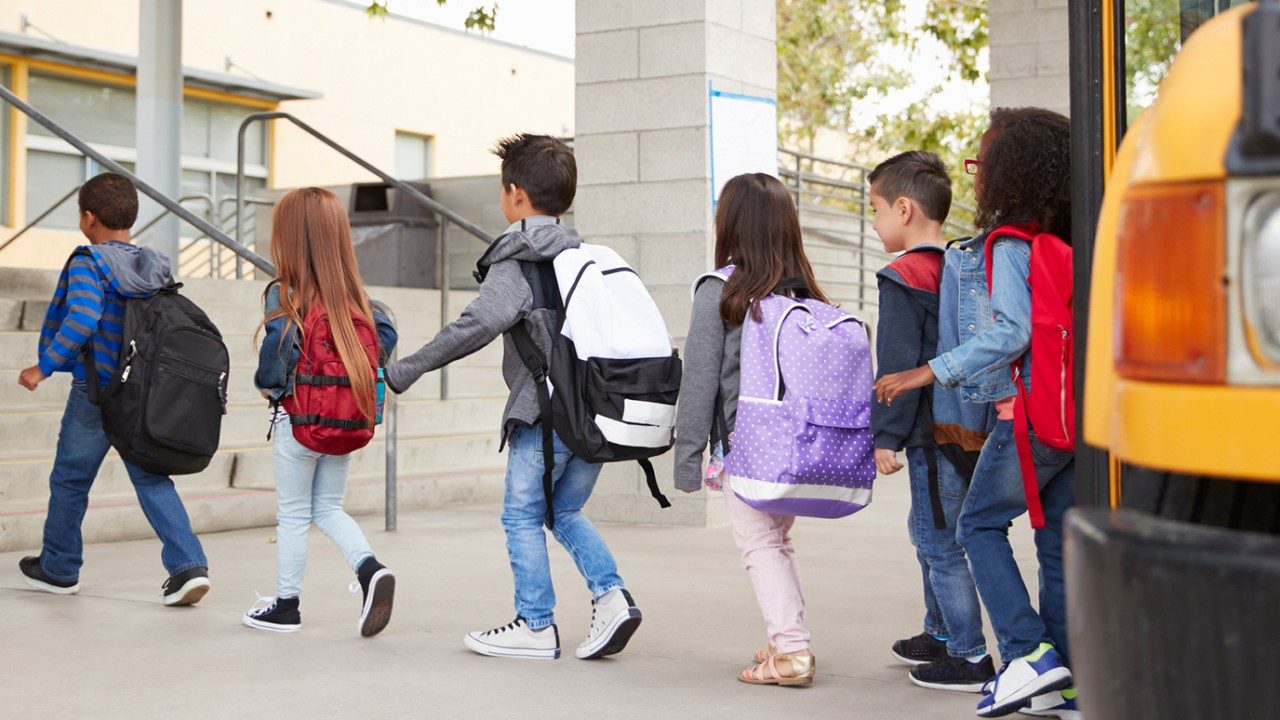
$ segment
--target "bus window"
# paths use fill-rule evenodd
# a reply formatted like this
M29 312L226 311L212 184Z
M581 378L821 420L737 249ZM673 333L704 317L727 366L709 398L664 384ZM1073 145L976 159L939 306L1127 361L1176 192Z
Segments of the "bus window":
M1127 128L1128 122L1153 103L1159 86L1183 41L1197 28L1215 14L1250 0L1121 0L1124 49L1123 63L1125 102L1122 129Z

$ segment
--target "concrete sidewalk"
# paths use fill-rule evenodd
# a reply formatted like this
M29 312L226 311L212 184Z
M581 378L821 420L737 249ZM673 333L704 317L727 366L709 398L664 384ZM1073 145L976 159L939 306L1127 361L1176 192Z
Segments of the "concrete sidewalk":
M9 718L521 718L806 718L946 720L971 717L979 696L917 689L888 652L893 639L919 632L922 609L918 566L906 536L906 476L880 478L872 507L842 521L801 520L794 531L820 677L808 690L739 684L734 676L764 639L760 615L727 528L695 529L609 525L602 529L646 618L626 652L613 658L585 663L571 654L590 622L589 598L567 554L556 546L552 559L559 599L558 620L565 657L555 662L491 659L470 654L460 643L465 632L506 623L513 617L510 575L496 506L462 506L401 516L399 533L385 533L379 516L361 519L379 558L398 574L398 598L392 624L382 636L365 641L356 634L357 598L346 592L352 575L331 543L315 530L303 599L304 631L293 636L262 633L241 626L240 615L255 600L254 590L274 595L274 531L262 528L203 536L212 565L213 591L196 608L166 609L160 602L159 542L154 540L88 546L79 596L57 597L26 589L16 567L22 553L0 554L0 717ZM1016 523L1015 546L1034 593L1033 555L1025 518Z

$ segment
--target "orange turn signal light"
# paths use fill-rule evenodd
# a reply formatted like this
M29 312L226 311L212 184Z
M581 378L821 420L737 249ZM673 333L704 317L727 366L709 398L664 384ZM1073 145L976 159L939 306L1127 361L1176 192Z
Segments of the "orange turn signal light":
M1221 383L1225 381L1227 345L1226 332L1227 300L1225 282L1225 196L1222 182L1199 182L1133 187L1124 198L1119 219L1115 317L1116 323L1116 370L1121 376L1139 380Z

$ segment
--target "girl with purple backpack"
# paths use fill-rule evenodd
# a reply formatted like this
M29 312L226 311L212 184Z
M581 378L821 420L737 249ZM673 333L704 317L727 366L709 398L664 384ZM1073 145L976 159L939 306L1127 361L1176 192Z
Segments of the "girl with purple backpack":
M796 209L786 188L774 177L759 173L734 177L723 188L715 215L716 270L695 282L691 322L687 337L676 428L674 480L677 488L690 494L703 486L723 491L730 523L767 626L768 640L737 678L745 683L805 686L812 684L816 664L804 622L805 608L790 532L797 514L839 518L861 508L870 500L870 484L875 474L870 435L870 362L865 330L858 320L827 305L804 252ZM710 467L703 473L703 455L710 438L713 447Z

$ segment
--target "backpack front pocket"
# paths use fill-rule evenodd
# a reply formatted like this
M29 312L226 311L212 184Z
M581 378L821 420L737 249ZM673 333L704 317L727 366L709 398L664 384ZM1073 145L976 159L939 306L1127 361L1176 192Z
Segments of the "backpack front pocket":
M791 419L794 439L789 470L794 482L808 484L828 484L871 483L875 478L873 437L870 428L871 403L867 401L854 401L843 399L799 398L784 402L785 413Z

